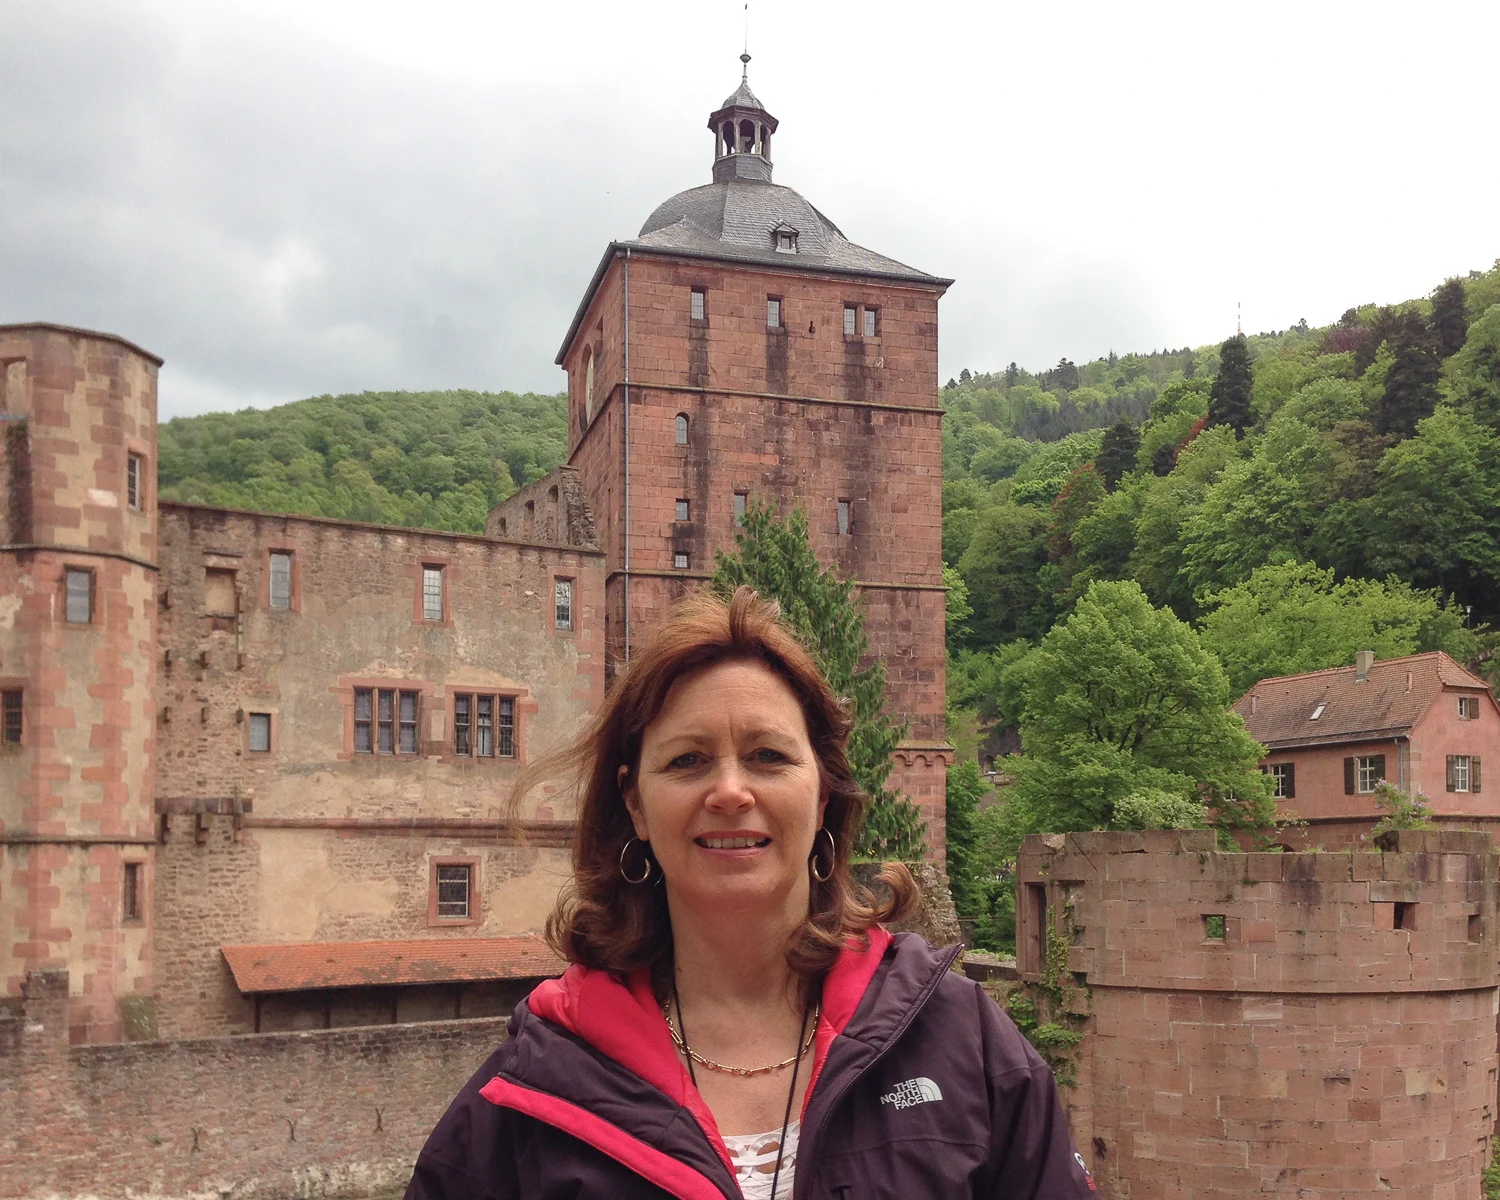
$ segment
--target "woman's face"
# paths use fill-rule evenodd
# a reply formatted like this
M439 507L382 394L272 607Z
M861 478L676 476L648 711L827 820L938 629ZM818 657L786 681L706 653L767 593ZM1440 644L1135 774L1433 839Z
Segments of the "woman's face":
M760 662L744 661L718 664L679 678L669 690L662 711L644 731L639 769L624 797L639 838L649 842L664 874L670 902L705 912L785 909L799 916L806 911L809 890L808 861L826 803L803 712L794 693L782 679Z

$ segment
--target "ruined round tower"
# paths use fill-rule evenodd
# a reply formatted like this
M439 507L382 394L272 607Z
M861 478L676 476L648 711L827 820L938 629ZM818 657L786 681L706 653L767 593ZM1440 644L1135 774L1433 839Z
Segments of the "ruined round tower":
M6 996L19 996L29 971L50 968L69 972L69 1037L76 1043L149 1035L152 964L151 874L153 869L157 594L156 419L158 358L114 336L44 324L0 326L0 624L0 971Z

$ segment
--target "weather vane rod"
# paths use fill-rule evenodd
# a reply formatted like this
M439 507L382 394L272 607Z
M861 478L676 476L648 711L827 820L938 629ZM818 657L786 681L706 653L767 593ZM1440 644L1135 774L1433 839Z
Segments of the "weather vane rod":
M744 48L740 58L743 65L742 72L742 82L748 82L748 64L751 58L748 52L748 0L744 5Z

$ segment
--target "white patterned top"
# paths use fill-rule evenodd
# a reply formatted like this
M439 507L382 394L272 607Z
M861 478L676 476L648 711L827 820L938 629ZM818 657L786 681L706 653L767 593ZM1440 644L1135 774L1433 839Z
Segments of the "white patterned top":
M771 1189L776 1176L778 1154L782 1132L778 1129L756 1135L724 1135L723 1139L736 1169L736 1181L745 1200L771 1200ZM778 1200L786 1200L791 1196L801 1121L794 1121L787 1127L785 1152L781 1156L780 1178L776 1185Z

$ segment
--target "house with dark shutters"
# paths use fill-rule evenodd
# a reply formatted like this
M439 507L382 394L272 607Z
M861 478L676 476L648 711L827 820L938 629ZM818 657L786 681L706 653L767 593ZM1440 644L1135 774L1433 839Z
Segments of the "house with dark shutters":
M1234 705L1250 733L1268 749L1261 768L1273 777L1280 812L1306 821L1305 841L1331 848L1357 843L1380 816L1373 801L1376 784L1385 779L1408 793L1426 795L1438 825L1468 828L1500 828L1500 786L1484 793L1481 767L1486 756L1500 755L1500 709L1485 683L1441 651L1377 661L1373 653L1362 650L1350 666L1262 680Z

